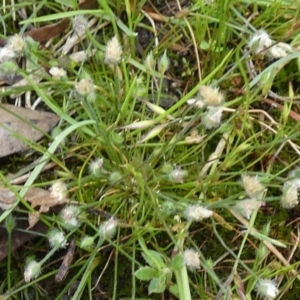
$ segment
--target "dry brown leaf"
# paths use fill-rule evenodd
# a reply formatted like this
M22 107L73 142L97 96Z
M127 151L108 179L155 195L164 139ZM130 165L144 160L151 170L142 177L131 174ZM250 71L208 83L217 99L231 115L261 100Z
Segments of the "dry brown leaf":
M40 207L39 210L40 213L44 212L48 212L50 208L59 205L67 203L70 200L67 198L59 197L50 191L44 189L32 187L33 188L29 188L24 197L25 200L30 203L32 208ZM0 208L4 210L10 209L17 200L16 194L8 187L0 187ZM18 191L21 189L21 186L14 186L14 189Z
M70 23L69 18L65 18L60 21L54 24L45 26L28 31L24 33L25 36L29 36L35 40L35 41L42 42L47 42L48 40L61 34L67 29ZM97 0L84 0L86 1L81 1L78 6L79 6L79 9L94 9L98 8L99 5ZM6 43L6 39L0 39L0 46L3 47Z
M30 213L28 219L29 225L29 229L36 225L39 220L40 214L44 212L48 212L50 208L59 205L69 202L69 199L56 196L55 194L50 191L39 188L29 188L24 197L25 200L30 203L32 208L40 207L38 211ZM6 187L0 187L0 208L4 210L9 209L14 205L17 200L15 193L10 189ZM21 187L16 185L14 188L18 191Z
M50 39L59 35L65 31L68 27L70 22L69 19L66 18L52 25L45 26L31 30L27 32L25 32L24 36L29 36L35 40L35 41L42 42L46 42Z
M69 19L65 18L60 21L52 25L40 27L27 32L25 32L25 35L30 37L39 42L47 42L49 39L59 35L65 31L68 27L70 23ZM94 9L98 7L98 1L96 0L87 0L80 3L79 4L79 8L82 9Z
M31 141L36 141L42 138L44 132L48 132L58 123L59 119L57 115L47 112L36 111L14 106L12 105L0 104L0 138L1 142L0 153L0 157L2 157L27 149L28 145L21 140L22 137Z
M38 211L34 211L36 212L30 212L28 216L28 220L29 226L27 229L31 229L32 228L37 224L40 219L40 212Z
M39 210L40 213L44 212L48 212L50 208L59 205L67 203L69 200L66 198L61 198L56 196L52 193L50 191L39 188L29 188L24 198L27 202L31 203L32 208L40 207Z

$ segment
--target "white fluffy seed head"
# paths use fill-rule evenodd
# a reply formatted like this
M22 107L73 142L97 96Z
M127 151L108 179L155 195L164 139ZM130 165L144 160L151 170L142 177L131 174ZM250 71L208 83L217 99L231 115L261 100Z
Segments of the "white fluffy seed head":
M24 53L26 48L26 43L24 39L20 35L16 34L15 34L8 39L7 43L7 47L12 50L12 51L18 55L20 55Z
M206 105L204 101L197 98L194 98L187 100L187 104L193 106L197 107L197 108L201 109L205 107L206 107Z
M105 56L105 63L109 65L116 65L120 63L122 54L122 48L116 36L115 36L109 40L106 47Z
M49 231L48 236L48 240L51 248L65 248L68 244L63 232L61 231L57 228L53 228L53 229Z
M209 86L201 86L199 89L198 98L203 101L206 105L207 106L219 106L223 104L224 100L224 95L220 92L218 88L216 88Z
M264 187L260 182L258 178L258 176L251 176L244 174L241 177L241 183L247 195L251 198L259 198L262 194L265 188Z
M236 204L234 208L234 210L246 218L249 219L254 211L259 209L265 203L262 201L257 200L254 198L250 199L239 200Z
M64 207L59 214L59 218L61 222L62 226L69 230L71 230L75 228L80 225L80 220L79 222L78 217L81 212L78 206L72 205L68 205Z
M92 81L92 80L84 78L85 79L81 79L76 85L76 91L78 94L79 95L83 97L87 97L93 93L94 91L94 85Z
M189 221L200 221L207 218L211 217L213 215L213 211L210 210L200 205L188 205L185 210L184 213L185 218Z
M67 188L66 184L61 181L56 181L58 182L53 183L50 189L50 193L51 197L52 197L58 200L59 201L65 200L67 195Z
M204 114L202 118L202 122L205 128L208 129L212 129L220 126L221 125L222 111L223 113L222 107L218 106L220 107L209 106Z
M83 36L81 35L85 34L86 30L88 27L88 22L86 18L81 15L80 15L73 17L73 27L74 31L79 35L77 36Z
M11 59L16 57L17 56L15 52L11 49L10 48L5 46L5 47L0 48L0 62L5 62L10 60Z
M281 42L276 44L275 44L268 49L267 51L267 55L272 59L277 59L285 57L289 54L293 52L293 51L292 47L289 44Z
M272 299L276 298L279 292L279 291L274 281L267 279L262 279L258 281L256 285L256 289L259 294L262 298L267 297Z
M99 229L99 234L100 236L103 240L110 239L115 235L117 228L117 222L115 218L113 217L110 218L110 219L102 224Z
M192 270L199 269L200 267L200 261L198 252L193 249L186 249L183 253L183 257L185 265Z
M182 183L184 182L184 178L188 175L188 171L178 168L172 170L168 173L168 177L171 182L175 182Z
M30 262L26 265L24 272L24 278L25 282L29 282L33 279L37 278L41 272L41 264L34 260Z
M252 53L259 54L264 54L264 50L270 47L274 42L270 37L266 31L262 30L258 30L251 38L249 42L248 41L248 46L250 49Z
M103 158L98 158L96 159L90 163L89 168L92 175L96 176L100 176L102 174L103 168L102 169L104 161Z
M281 199L281 204L283 208L285 208L290 209L295 207L298 203L298 189L300 188L299 181L298 179L292 179L294 180L290 180L284 183L283 189L283 193Z
M62 68L60 68L55 66L50 68L49 72L52 76L53 79L58 80L63 79L67 77L67 75L66 71Z

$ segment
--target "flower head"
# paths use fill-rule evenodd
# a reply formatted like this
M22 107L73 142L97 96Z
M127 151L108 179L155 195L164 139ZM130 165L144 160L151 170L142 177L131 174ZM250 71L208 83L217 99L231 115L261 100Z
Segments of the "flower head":
M246 193L250 198L257 197L261 196L265 188L264 187L260 182L257 176L251 176L244 174L241 177L241 183Z
M29 282L33 279L37 278L41 272L41 264L33 260L34 261L30 261L26 266L24 272L24 276L25 282Z
M206 107L206 103L201 99L196 98L192 98L192 99L187 100L187 104L193 106L197 107L199 109L205 108Z
M25 41L20 35L16 34L15 34L8 39L7 43L7 47L13 51L16 55L20 55L24 53L26 47L26 43Z
M4 47L0 48L0 62L5 62L11 59L16 57L16 56L15 52L10 49L7 47Z
M65 248L68 244L63 232L62 232L57 228L53 228L48 234L48 239L50 246L50 247L54 248Z
M151 50L146 57L144 61L144 66L145 66L147 71L150 72L155 70L156 61L155 60L153 56L153 54Z
M263 53L265 49L270 47L274 42L273 41L270 37L266 31L262 30L258 30L252 37L248 43L249 49L250 47L251 52L256 54Z
M281 200L281 203L282 207L290 209L295 207L298 203L298 190L300 187L300 180L298 179L291 179L293 180L286 181L283 186L283 192Z
M168 173L168 177L171 182L174 182L183 183L184 179L188 174L188 171L180 169L181 168L177 168L170 170Z
M164 74L168 69L170 65L170 62L167 56L167 54L166 50L165 50L162 56L161 56L159 61L158 62L158 71L162 74Z
M89 167L91 174L95 175L93 176L98 176L102 174L103 169L102 167L104 162L103 158L98 158L96 159L90 163Z
M71 230L75 228L80 225L80 220L79 222L78 217L81 212L78 206L72 205L68 205L64 207L59 214L59 218L63 226L67 229Z
M75 88L76 88L76 92L81 96L86 97L93 93L94 91L94 85L92 81L92 80L83 78L85 79L81 79L77 84Z
M222 113L223 112L222 107L218 106L220 107L209 106L203 116L202 119L203 124L206 129L210 129L218 127L221 123Z
M110 219L102 224L99 229L99 234L100 236L103 240L110 239L115 235L117 227L117 222L115 218L113 217L110 218Z
M267 51L267 55L272 59L277 59L282 58L293 52L293 51L292 47L289 44L281 42L276 44L275 44L268 49Z
M264 203L263 201L256 200L255 198L253 199L249 199L239 200L236 204L234 208L235 212L236 211L243 216L249 220L253 212L261 207Z
M283 42L275 43L264 30L259 30L258 32L253 35L248 44L249 47L252 53L259 54L267 55L268 57L272 59L276 59L284 57L293 52L293 48L288 44Z
M188 205L185 210L184 212L185 218L189 221L200 221L207 218L211 217L213 215L213 211L210 210L200 205Z
M198 98L204 102L207 106L219 106L223 104L224 100L224 95L220 92L218 88L214 88L210 86L201 86L199 89Z
M105 63L109 65L117 65L121 60L122 52L122 48L116 36L115 36L109 40L106 47L105 56Z
M67 77L67 74L65 70L61 68L57 67L56 68L55 66L50 68L49 72L52 76L53 79L58 80L63 79Z
M183 257L185 265L189 268L193 270L195 269L199 269L200 267L200 261L198 252L193 249L186 249L183 253Z
M79 35L77 36L83 36L81 35L85 34L86 30L88 27L88 22L86 18L81 15L77 15L79 16L75 16L73 20L73 27L74 31Z
M267 279L262 279L258 281L256 287L257 292L259 293L262 298L267 297L273 299L278 295L279 291L277 287L274 282L274 281Z
M56 181L58 182L53 183L50 189L50 193L51 197L52 197L58 200L59 201L65 200L67 195L67 188L66 184L61 181Z

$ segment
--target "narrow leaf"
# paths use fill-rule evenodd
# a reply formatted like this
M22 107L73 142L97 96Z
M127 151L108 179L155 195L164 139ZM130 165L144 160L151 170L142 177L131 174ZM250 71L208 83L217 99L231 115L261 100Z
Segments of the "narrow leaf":
M124 126L120 127L122 129L142 129L147 128L153 125L157 122L153 120L146 120L137 122Z
M165 124L161 124L163 125L158 125L151 130L141 138L138 142L138 144L140 144L148 140L153 138L159 134L162 130L164 128L168 125Z
M161 107L157 105L144 100L143 99L143 103L145 103L148 108L155 113L159 115L165 114L166 112L166 110L165 110ZM170 115L168 115L167 118L171 120L175 120L173 119L175 118Z

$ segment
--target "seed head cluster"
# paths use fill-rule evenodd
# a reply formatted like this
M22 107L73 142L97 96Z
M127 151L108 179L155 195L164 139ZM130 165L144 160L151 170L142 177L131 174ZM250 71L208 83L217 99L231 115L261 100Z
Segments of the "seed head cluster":
M224 95L220 92L218 88L215 88L211 86L201 86L199 90L197 97L193 99L188 99L187 103L200 109L206 109L203 114L202 119L203 126L207 129L211 129L219 127L221 124L222 115L223 111Z
M262 202L263 195L265 188L260 182L258 176L252 176L245 174L244 173L241 177L241 184L246 194L249 198L243 199L244 200L239 200L235 205L234 210L238 213L245 217L245 218L250 219L254 211L258 210L259 208L265 204L263 200Z
M200 268L200 261L198 252L193 249L186 249L183 253L183 257L185 265L192 270L195 270Z
M300 168L297 168L293 170L288 174L288 179L284 184L282 190L281 204L283 208L285 208L290 209L295 207L298 203L298 191L300 188Z
M273 40L270 37L266 31L262 30L258 30L251 38L248 43L248 47L249 47L251 52L255 54L266 55L271 59L277 59L282 58L293 52L292 48L289 44L281 42L277 43Z
M250 175L243 174L241 177L241 183L248 197L252 198L256 197L257 198L261 195L265 188L264 187L260 182L258 178L258 176L248 176Z
M188 205L185 210L184 213L185 218L189 221L200 221L207 218L211 217L213 215L213 211L212 211L208 209L203 206L199 205Z
M111 66L113 66L119 64L121 60L123 51L118 39L115 35L114 37L109 40L106 47L105 56L105 63Z
M36 260L31 260L25 267L24 274L24 278L25 282L29 282L33 279L37 278L41 272L41 264L35 261Z
M274 281L269 279L261 279L257 282L256 287L256 289L259 295L263 298L268 297L269 299L273 299L276 298L279 292L279 291Z

